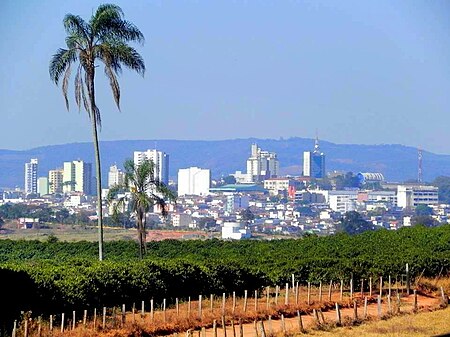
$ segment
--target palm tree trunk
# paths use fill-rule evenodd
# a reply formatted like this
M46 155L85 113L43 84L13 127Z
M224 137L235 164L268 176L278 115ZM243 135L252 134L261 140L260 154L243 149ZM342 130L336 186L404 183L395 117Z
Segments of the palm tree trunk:
M140 259L143 259L144 253L143 240L144 240L143 236L142 232L143 233L142 229L143 227L143 213L141 209L139 209L138 212L138 230L139 248L139 255Z
M92 126L92 130L94 146L96 169L96 182L97 204L98 228L99 257L99 261L103 261L103 227L102 196L101 171L100 152L98 139L97 120L96 116L97 110L95 102L94 80L95 72L94 68L92 68L91 72L87 73L88 81L88 86L90 102L90 106L91 112L90 117Z

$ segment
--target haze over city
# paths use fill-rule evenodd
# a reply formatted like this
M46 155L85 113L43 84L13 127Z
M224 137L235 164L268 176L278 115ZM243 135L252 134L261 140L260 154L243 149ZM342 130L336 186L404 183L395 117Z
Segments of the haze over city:
M145 78L124 72L120 79L122 90L122 112L118 112L112 100L109 86L102 75L97 77L98 104L102 112L103 124L100 140L135 139L219 139L258 137L262 138L313 137L317 128L321 138L338 143L398 143L419 147L438 153L450 153L447 131L450 120L448 92L450 85L449 3L445 1L379 1L375 2L275 1L254 2L236 1L118 1L126 16L140 28L146 39L145 45L138 48L148 66ZM70 90L71 111L65 111L61 90L50 81L48 74L48 62L57 48L62 47L65 34L61 20L67 12L88 18L101 2L95 1L19 1L5 0L0 5L2 16L0 49L3 55L0 67L0 100L2 104L2 149L28 149L36 146L74 142L91 141L89 121L84 111L78 114L73 97L73 86Z

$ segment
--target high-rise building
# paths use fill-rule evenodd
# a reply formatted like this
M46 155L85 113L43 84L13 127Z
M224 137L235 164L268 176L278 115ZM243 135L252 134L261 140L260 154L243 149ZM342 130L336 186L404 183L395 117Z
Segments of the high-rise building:
M108 175L108 187L112 187L116 185L120 185L124 183L125 175L125 174L122 170L117 167L117 165L111 165L110 168Z
M155 177L165 184L168 184L169 178L169 155L161 151L157 151L156 149L150 150L145 151L134 151L134 165L138 165L145 159L153 161L155 173Z
M201 169L197 167L191 167L186 169L180 169L178 172L178 195L205 195L209 194L210 182L210 169Z
M60 169L51 170L50 169L48 178L49 184L49 194L55 194L62 193L63 191L63 176L64 170L60 168Z
M274 152L262 151L256 144L252 144L251 149L251 155L247 161L247 171L248 179L253 182L258 182L262 181L266 179L273 178L278 176L279 166L279 162L277 158L277 154Z
M38 159L34 158L32 159L31 159L29 163L25 163L25 193L28 194L36 194L37 192L37 177L38 163Z
M70 192L81 192L86 195L90 195L92 191L92 163L87 163L81 160L75 160L77 161L64 162L63 175L63 192L67 193Z
M39 177L38 180L38 187L37 191L40 196L46 195L49 194L49 182L47 177Z
M318 137L316 137L314 149L313 151L305 151L303 154L303 176L315 178L325 178L325 157L324 153L320 152L319 142Z

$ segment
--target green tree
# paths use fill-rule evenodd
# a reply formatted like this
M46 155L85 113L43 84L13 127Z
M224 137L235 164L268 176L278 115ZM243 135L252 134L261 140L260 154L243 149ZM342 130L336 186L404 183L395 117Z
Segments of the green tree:
M345 232L351 235L358 234L368 231L374 230L377 228L372 224L364 219L361 214L355 211L350 211L345 213L339 224L337 226L337 230L341 232Z
M63 21L67 35L66 40L67 49L61 48L53 56L50 62L49 71L51 79L58 85L61 79L63 93L67 109L69 109L69 103L67 95L69 80L73 65L78 64L75 68L75 100L79 110L83 104L91 122L95 156L97 185L97 203L99 254L99 260L103 260L103 220L101 196L101 173L100 152L98 138L98 130L101 126L101 114L96 102L95 93L95 74L98 60L104 64L104 71L109 80L116 106L120 109L120 89L117 77L121 72L124 66L143 75L145 71L144 61L138 52L127 43L131 42L144 42L144 36L137 27L128 21L124 20L124 15L120 7L112 4L104 4L99 6L88 22L84 20L79 16L67 13Z
M115 186L110 189L107 199L109 203L113 206L114 216L118 215L119 210L123 210L126 203L128 202L132 213L136 216L136 222L138 231L139 249L140 256L142 259L146 251L146 215L154 205L159 205L163 216L167 216L166 200L170 201L175 200L175 196L171 190L162 182L158 178L155 174L155 167L153 161L149 160L142 161L139 165L135 165L132 160L128 160L124 163L125 175L124 184ZM130 193L118 193L128 191Z
M435 227L439 225L439 222L431 217L430 215L416 215L411 218L411 223L413 226L418 225L422 225L426 227Z
M429 216L433 214L433 209L430 207L426 205L417 205L415 209L415 214L418 216Z
M439 189L439 200L441 203L450 204L450 177L444 176L438 176L432 183L432 185L438 187Z

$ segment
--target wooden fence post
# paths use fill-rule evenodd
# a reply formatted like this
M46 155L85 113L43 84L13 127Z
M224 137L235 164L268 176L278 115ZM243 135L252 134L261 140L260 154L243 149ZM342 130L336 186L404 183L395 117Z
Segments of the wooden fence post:
M256 314L258 310L258 292L256 289L254 294L255 300L254 308Z
M289 283L286 283L285 288L285 305L287 306L289 302Z
M390 298L391 296L391 275L389 275L388 278L388 294Z
M444 290L442 286L440 287L442 307L447 307L448 305L448 300L445 295Z
M387 295L388 309L388 313L391 314L392 314L392 310L391 297L390 295Z
M400 310L401 304L400 295L397 291L397 314L400 314L400 312L401 308Z
M331 280L329 285L328 296L328 301L331 302L332 295L332 291L333 281Z
M206 337L206 329L207 328L203 327L201 329L201 337Z
M369 297L372 297L372 277L370 277L369 280Z
M320 280L319 287L319 303L322 303L322 283Z
M271 335L272 337L273 333L272 319L270 314L268 318L269 331L269 335Z
M235 328L234 319L231 319L231 325L233 337L236 337L236 332Z
M340 326L342 325L341 316L339 305L336 301L335 305L336 311L336 323L339 327Z
M295 276L293 273L291 277L292 285L292 289L296 288L295 287Z
M166 298L164 298L163 301L163 319L165 323L166 321Z
M380 297L382 297L383 291L383 278L384 277L380 276L380 284L379 288L380 286L379 293Z
M65 315L65 313L62 313L61 326L61 333L65 332L64 331Z
M406 263L406 269L405 267L406 275L406 294L409 295L410 293L410 286L409 269L409 265L410 264Z
M364 296L364 279L361 279L361 290L360 288L361 292L360 290L361 294L361 300Z
M244 337L244 333L243 328L242 320L243 319L239 318L239 337ZM216 335L215 337L217 337Z
M243 309L245 313L247 309L247 297L248 293L247 295L247 290L244 290L244 307Z
M355 299L353 302L353 315L354 321L357 321L358 319L358 313L357 302Z
M353 283L353 273L352 276L350 279L349 285L350 287L350 300L353 300L353 294L354 290Z
M226 293L223 293L222 300L222 315L225 315L226 303Z
M179 300L177 297L175 300L176 314L178 318L179 316Z
M16 337L17 324L17 320L14 320L13 328L12 333L11 337L12 335L12 337Z
M76 313L77 312L73 311L72 324L72 330L75 330L76 322Z
M143 300L141 303L141 318L144 318L145 316L145 303Z
M278 297L279 287L280 286L276 285L275 290L275 304L278 305Z
M87 321L87 311L85 308L83 316L83 326L86 327Z
M24 337L28 337L28 319L25 319L24 324Z
M266 288L266 310L269 310L270 306L270 288L268 285Z
M295 295L295 302L297 306L299 303L299 281L296 282Z
M223 336L226 337L227 337L226 324L225 317L223 314L222 319Z
M311 284L312 283L308 282L307 293L307 304L310 305L311 289Z
M50 315L49 322L49 329L51 333L53 330L53 315Z
M368 299L366 295L364 298L364 308L363 319L367 319L368 309Z
M188 317L190 317L191 309L191 298L189 295L188 300L188 306L187 311L188 309L187 313L188 311Z
M152 298L150 301L150 315L152 322L154 319L154 301Z
M122 304L121 323L122 327L125 325L126 321L126 305L124 304Z
M341 278L340 291L340 301L344 300L343 299L343 281Z
M284 315L285 314L281 314L281 322L283 334L286 335L286 327Z
M300 332L302 333L304 332L304 328L302 320L301 314L299 310L297 310L298 326Z
M213 336L216 337L217 337L217 321L215 320L213 320Z
M198 306L198 313L200 320L202 317L202 295L199 295Z
M418 291L414 290L414 297L413 312L415 312L415 314L418 310L418 301L417 292Z
M38 337L41 337L42 325L42 316L39 316L38 319Z
M259 323L260 335L262 337L266 337L266 334L264 326L262 319Z
M233 316L235 314L236 304L236 294L234 290L233 292L233 299L232 312Z
M210 310L213 311L213 305L214 299L213 294L210 294Z
M102 324L102 328L104 331L106 324L106 307L103 307L103 317Z

